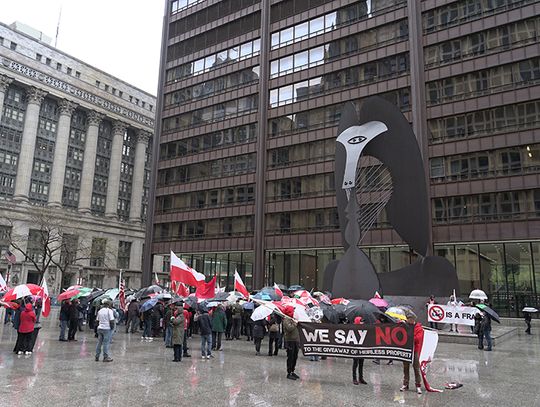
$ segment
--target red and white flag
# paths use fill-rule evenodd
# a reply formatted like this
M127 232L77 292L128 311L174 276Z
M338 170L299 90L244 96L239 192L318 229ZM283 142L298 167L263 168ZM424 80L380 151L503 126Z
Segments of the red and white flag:
M186 297L189 296L190 292L188 286L183 283L175 281L171 281L171 291L182 297Z
M7 288L8 290L7 284L2 275L0 273L0 291L7 291Z
M45 277L43 278L42 285L41 284L42 289L41 290L40 295L42 298L42 315L47 318L50 312L51 304L48 288Z
M216 277L215 275L208 283L203 282L198 285L195 294L198 299L209 299L214 298L215 295Z
M205 281L205 276L188 266L180 259L176 256L171 249L170 266L170 280L180 282L185 284L191 286L197 287L201 282L204 283Z
M279 296L283 297L283 295L284 295L282 291L276 283L275 282L273 288L275 289L275 293Z
M234 290L239 292L247 299L250 297L249 293L241 278L236 269L235 268L234 281Z
M123 311L126 311L126 307L125 288L125 282L120 275L119 291L119 295L118 295L120 307Z

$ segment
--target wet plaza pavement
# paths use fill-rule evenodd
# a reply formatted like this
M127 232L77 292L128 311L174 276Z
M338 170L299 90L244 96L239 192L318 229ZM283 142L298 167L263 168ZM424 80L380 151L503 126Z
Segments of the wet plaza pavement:
M249 406L265 407L276 406L503 406L540 406L540 396L537 380L540 364L540 334L529 336L522 333L494 348L494 352L483 352L470 345L441 343L429 371L430 384L436 388L443 388L445 382L456 381L463 383L462 388L441 393L425 393L419 396L412 391L399 393L403 365L395 361L393 366L382 365L378 366L369 361L365 362L364 373L368 385L353 386L351 379L352 360L332 359L314 362L300 355L297 367L301 380L293 381L286 379L285 351L281 351L277 357L255 356L254 345L244 340L224 342L224 351L215 353L215 359L201 360L199 337L190 338L192 358L184 358L181 363L172 363L172 350L164 348L163 341L143 342L138 334L125 334L121 325L111 347L112 363L94 362L96 340L91 331L78 332L78 342L59 342L57 321L50 317L45 320L32 356L16 356L12 352L17 333L8 325L0 326L0 373L3 384L0 388L0 406L228 406L232 407ZM263 349L269 344L265 338Z

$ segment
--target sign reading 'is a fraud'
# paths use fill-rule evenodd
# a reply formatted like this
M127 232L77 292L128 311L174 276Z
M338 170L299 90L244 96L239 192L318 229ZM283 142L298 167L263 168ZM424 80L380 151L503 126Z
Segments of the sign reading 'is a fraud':
M364 358L387 359L411 362L413 358L413 326L405 324L382 324L372 325L299 323L298 327L302 351L305 356L319 355L352 358Z

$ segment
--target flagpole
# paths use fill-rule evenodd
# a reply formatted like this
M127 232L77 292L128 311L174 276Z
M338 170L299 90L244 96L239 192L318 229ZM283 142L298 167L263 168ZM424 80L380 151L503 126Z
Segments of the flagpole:
M6 283L8 287L10 283L9 284L11 270L12 264L8 261L7 271L6 278Z

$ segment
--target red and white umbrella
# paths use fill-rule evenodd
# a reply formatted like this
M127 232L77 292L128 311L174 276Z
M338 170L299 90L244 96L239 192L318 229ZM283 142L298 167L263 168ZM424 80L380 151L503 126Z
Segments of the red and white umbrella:
M369 300L369 302L375 305L376 307L381 308L385 308L389 305L387 301L382 298L378 297L374 297Z
M81 290L79 288L75 288L73 289L69 289L58 295L57 300L58 301L60 302L64 300L70 299L80 293Z
M2 300L5 301L13 301L13 300L33 295L39 295L43 287L33 284L29 283L27 284L22 284L15 287L7 291Z

